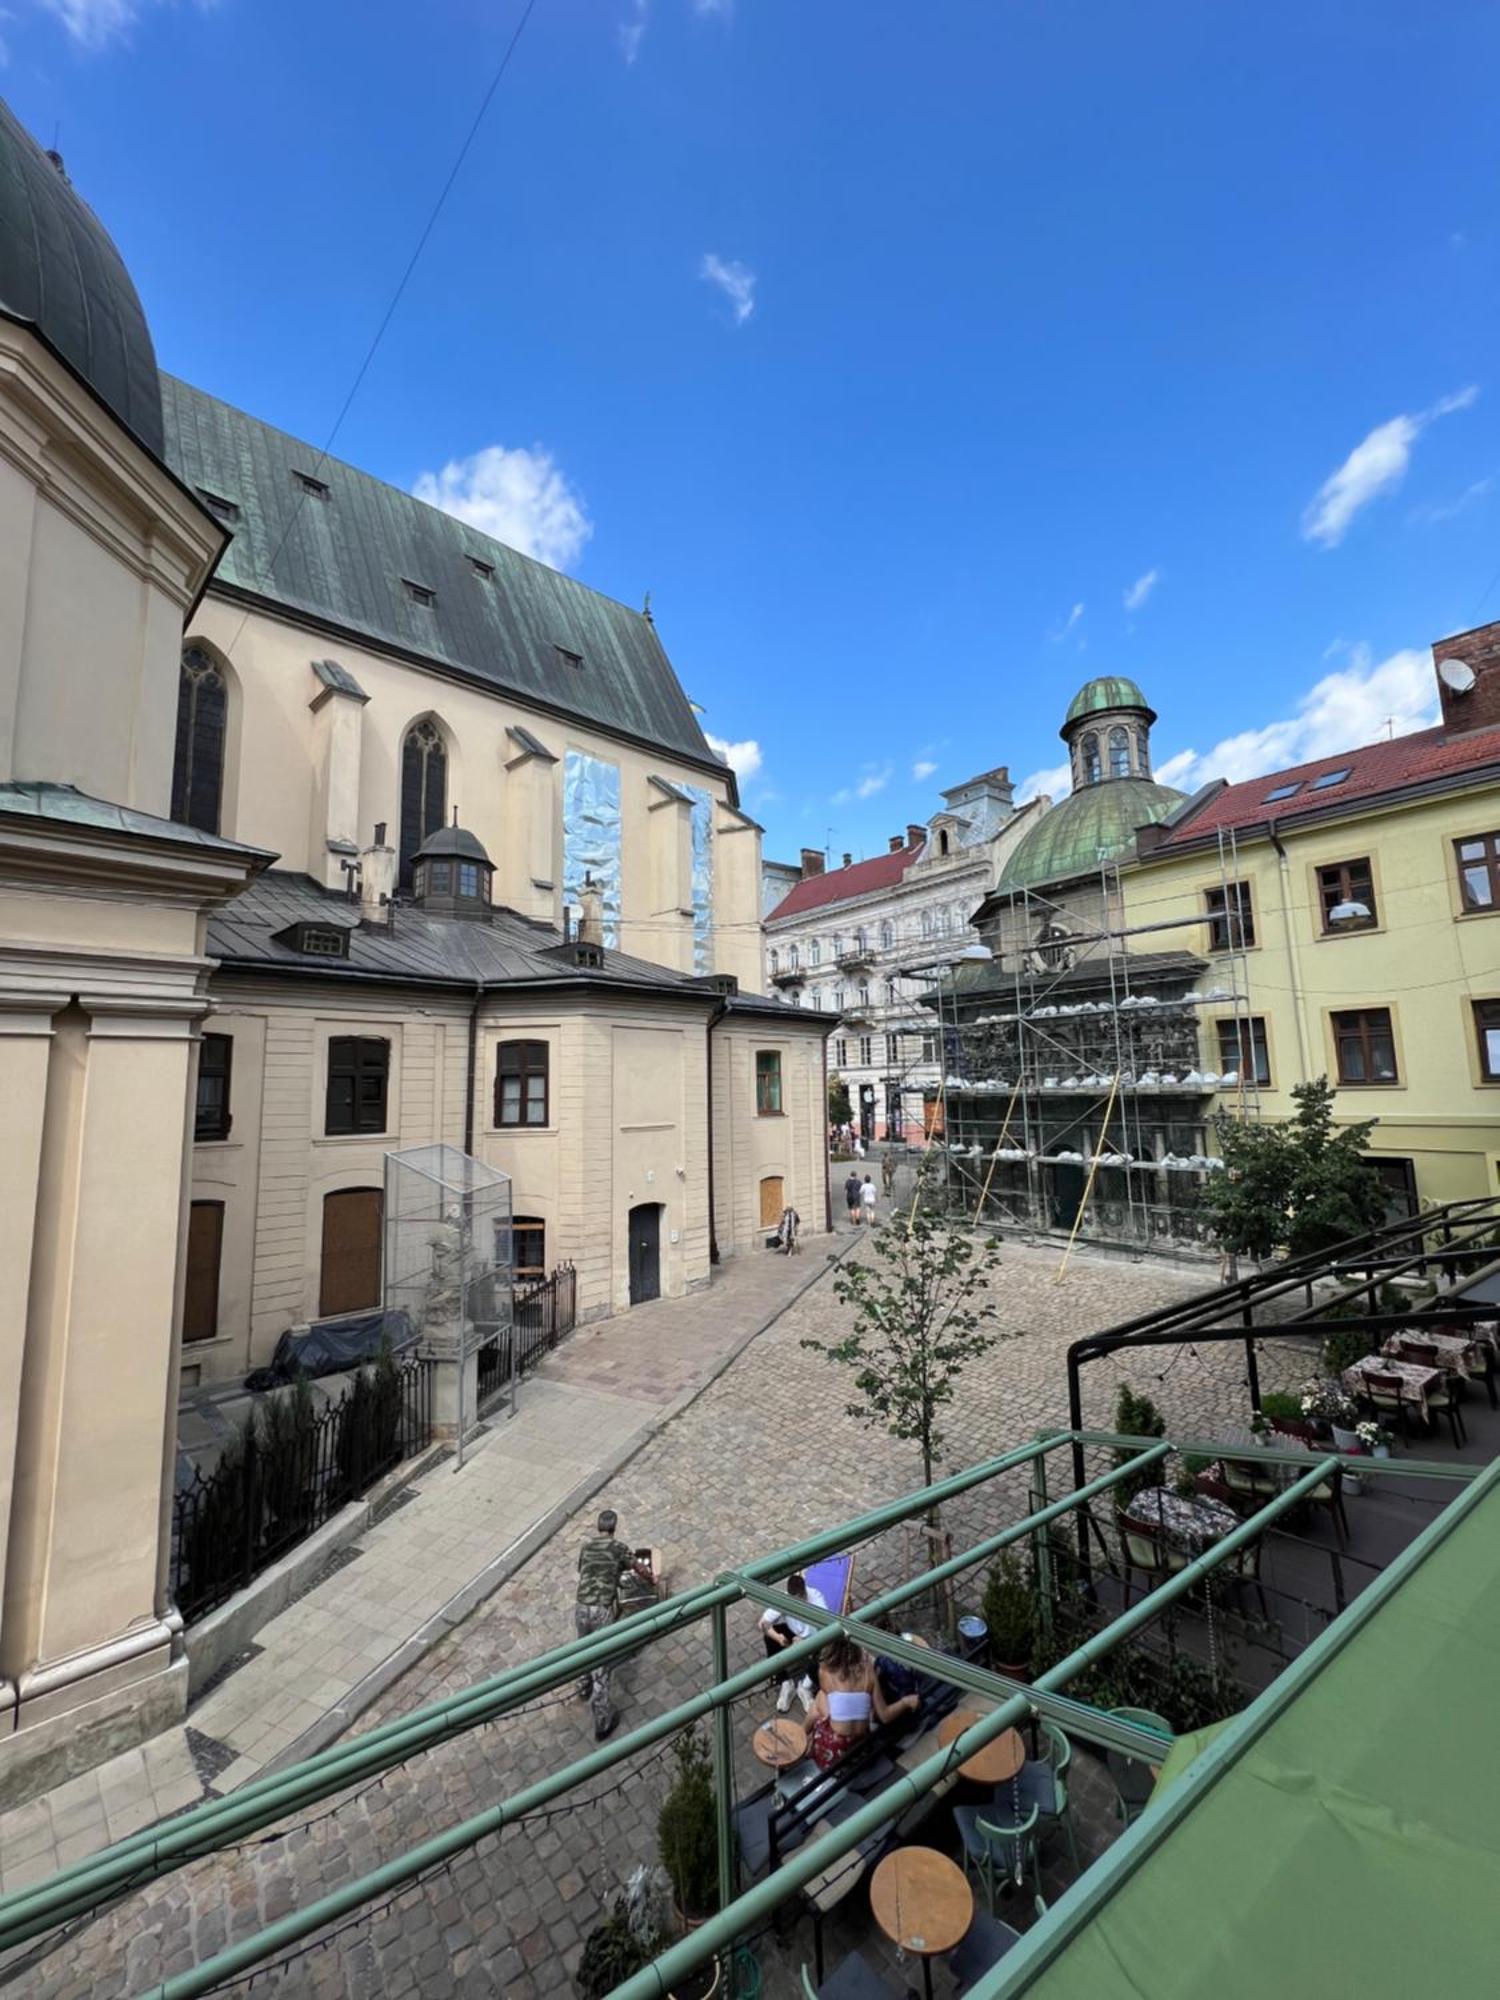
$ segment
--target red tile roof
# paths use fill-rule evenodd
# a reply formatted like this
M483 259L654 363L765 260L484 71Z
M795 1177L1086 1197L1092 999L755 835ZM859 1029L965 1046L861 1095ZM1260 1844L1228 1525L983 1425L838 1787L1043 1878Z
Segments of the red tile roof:
M797 884L770 914L766 921L772 922L895 886L923 850L919 843L807 879Z
M1227 787L1182 819L1151 852L1171 851L1218 832L1343 811L1355 802L1409 787L1455 777L1500 760L1500 726L1452 736L1439 726L1343 752ZM1341 783L1318 790L1312 784L1319 776L1343 770L1349 774ZM1268 802L1268 793L1294 783L1299 788L1288 797Z

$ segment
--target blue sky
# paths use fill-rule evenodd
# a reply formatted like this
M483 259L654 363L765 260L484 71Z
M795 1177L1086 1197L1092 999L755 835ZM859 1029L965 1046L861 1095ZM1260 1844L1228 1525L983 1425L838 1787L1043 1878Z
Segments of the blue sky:
M1136 675L1159 711L1156 759L1181 784L1270 767L1428 718L1431 639L1500 614L1500 381L1496 375L1500 10L1479 2L1006 0L910 8L864 0L541 0L335 449L395 483L420 489L634 604L649 588L662 635L710 730L738 747L745 797L780 857L804 844L871 853L970 772L1006 762L1018 781L1056 766L1060 713L1082 679L1111 670ZM163 365L305 438L324 439L519 14L521 0L367 0L362 8L302 0L6 0L0 87L110 225L142 292Z

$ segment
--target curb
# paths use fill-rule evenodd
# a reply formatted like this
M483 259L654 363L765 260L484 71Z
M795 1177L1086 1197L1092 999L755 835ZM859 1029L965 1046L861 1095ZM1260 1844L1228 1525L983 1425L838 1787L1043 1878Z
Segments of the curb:
M710 1366L704 1376L656 1413L578 1481L567 1494L467 1582L351 1689L344 1699L265 1764L261 1776L281 1771L323 1750L343 1735L351 1723L437 1644L510 1579L556 1534L573 1513L601 1490L725 1374L752 1343L768 1331L865 1238L857 1233L842 1243L837 1244L770 1316L747 1332Z

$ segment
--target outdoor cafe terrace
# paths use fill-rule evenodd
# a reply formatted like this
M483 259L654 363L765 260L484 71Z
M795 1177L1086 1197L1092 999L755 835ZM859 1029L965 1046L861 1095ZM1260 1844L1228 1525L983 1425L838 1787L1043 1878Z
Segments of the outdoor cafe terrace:
M1126 1345L1171 1355L1196 1343L1244 1343L1247 1422L1214 1438L1056 1430L791 1548L779 1549L445 1700L350 1737L299 1767L254 1781L0 1901L0 1950L15 1951L194 1858L325 1819L358 1789L461 1734L567 1701L587 1665L615 1661L629 1719L608 1740L352 1880L330 1867L326 1895L271 1918L249 1909L226 1945L150 1989L168 2000L219 1990L256 1972L296 1989L297 1954L477 1855L501 1883L527 1843L571 1824L646 1923L658 1846L616 1821L620 1801L695 1783L689 1744L701 1744L699 1845L673 1873L700 1886L688 1926L659 1898L649 1963L622 1917L592 1963L625 2000L666 1993L1084 1995L1309 1991L1312 1968L1371 1994L1410 1995L1437 1969L1450 1993L1489 1991L1487 1916L1496 1858L1484 1771L1469 1724L1500 1653L1500 1421L1494 1379L1500 1294L1495 1202L1463 1204L1074 1343L1071 1377ZM1328 1426L1287 1415L1282 1430L1251 1428L1258 1341L1304 1340L1311 1374L1327 1335L1363 1335L1380 1364L1349 1367L1346 1384L1394 1433L1389 1456L1349 1455ZM919 1707L857 1742L825 1770L810 1760L800 1704L778 1713L775 1676L789 1662L809 1669L835 1633L877 1655L890 1694L912 1688ZM770 1606L814 1628L776 1660L763 1657L753 1617ZM796 1570L823 1591L825 1611L785 1592ZM698 1659L697 1692L680 1700L683 1658Z

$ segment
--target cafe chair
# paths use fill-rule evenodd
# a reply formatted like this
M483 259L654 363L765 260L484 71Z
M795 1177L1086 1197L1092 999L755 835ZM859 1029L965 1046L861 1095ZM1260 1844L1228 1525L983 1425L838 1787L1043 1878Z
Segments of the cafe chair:
M1476 1358L1465 1364L1464 1371L1467 1380L1482 1383L1485 1390L1492 1410L1500 1408L1500 1398L1497 1394L1495 1374L1495 1352L1488 1341L1476 1340L1470 1353Z
M1144 1595L1174 1574L1187 1567L1190 1559L1180 1551L1176 1550L1121 1512L1116 1516L1122 1554L1124 1595L1129 1604L1132 1571L1140 1571L1146 1580Z
M1379 1414L1395 1417L1404 1439L1410 1443L1412 1431L1412 1405L1405 1392L1405 1384L1399 1375L1384 1374L1378 1371L1367 1371L1364 1376L1364 1400Z
M988 1909L993 1915L997 1891L1009 1881L1022 1882L1029 1868L1034 1891L1039 1891L1037 1845L1038 1809L1035 1803L1017 1813L996 1803L986 1807L956 1807L954 1817L963 1844L965 1873L972 1871L984 1891Z
M850 1951L821 1984L815 1984L811 1973L805 1962L801 1967L801 1984L804 2000L903 2000L903 1991L880 1974L857 1949Z
M1425 1397L1428 1413L1435 1430L1438 1417L1447 1417L1455 1449L1467 1439L1459 1406L1459 1385L1441 1361L1437 1349L1411 1342L1406 1349L1410 1359L1418 1365L1443 1370L1440 1386L1428 1389Z
M1347 1547L1349 1536L1348 1520L1342 1491L1343 1481L1342 1468L1337 1468L1305 1496L1307 1504L1325 1507L1333 1521L1340 1546Z
M954 1980L956 2000L960 2000L972 1988L1019 1942L1021 1933L1008 1924L982 1910L977 1910L969 1930L961 1941L948 1956L947 1963Z
M1104 1763L1115 1788L1117 1815L1126 1826L1130 1825L1149 1801L1154 1790L1155 1778L1149 1763L1112 1748L1105 1748ZM1171 1724L1158 1714L1135 1707L1118 1707L1108 1713L1121 1720L1161 1731L1169 1737L1175 1733ZM1163 1745L1162 1756L1167 1754Z
M1277 1481L1271 1477L1254 1462L1225 1458L1220 1461L1223 1480L1234 1501L1247 1505L1253 1511L1266 1501L1277 1496L1281 1489Z
M1015 1781L1023 1804L1036 1806L1039 1817L1039 1831L1044 1832L1050 1826L1060 1827L1066 1838L1075 1874L1080 1868L1075 1832L1072 1824L1066 1775L1072 1759L1072 1744L1059 1725L1044 1719L1040 1724L1044 1748L1043 1757L1027 1760ZM997 1796L1003 1799L1007 1787L1000 1787Z
M1253 1589L1258 1596L1263 1620L1269 1624L1270 1616L1264 1588L1260 1576L1263 1541L1259 1538L1242 1545L1219 1564L1217 1573L1229 1583L1247 1590Z

